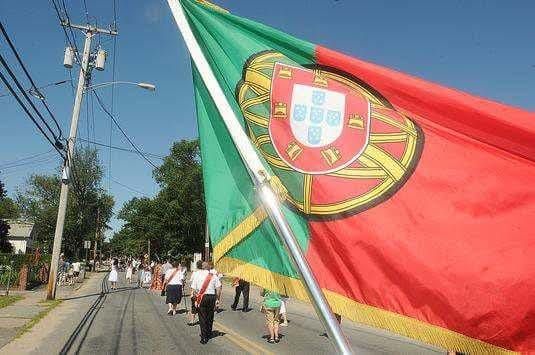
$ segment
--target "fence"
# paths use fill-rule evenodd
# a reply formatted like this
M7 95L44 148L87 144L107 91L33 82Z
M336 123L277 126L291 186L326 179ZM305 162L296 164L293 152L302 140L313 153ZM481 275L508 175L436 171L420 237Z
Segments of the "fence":
M12 289L23 290L34 287L40 284L46 283L48 279L48 269L50 261L50 256L37 253L33 254L0 254L0 288L5 289L10 288Z

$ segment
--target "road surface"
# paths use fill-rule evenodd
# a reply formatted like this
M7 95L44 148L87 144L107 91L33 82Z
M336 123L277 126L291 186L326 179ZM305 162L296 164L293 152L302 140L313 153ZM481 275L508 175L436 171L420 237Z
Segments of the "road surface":
M250 306L252 310L248 312L232 311L229 306L233 298L233 289L228 285L224 285L222 312L216 314L214 326L215 336L206 346L199 343L199 326L187 326L185 313L167 316L163 297L156 293L124 283L124 274L120 274L120 281L117 290L108 290L105 272L93 276L81 290L79 295L66 300L24 336L0 349L0 353L63 354L200 354L204 353L251 354L331 354L335 352L327 337L321 335L323 330L310 305L294 300L289 301L288 308L289 326L281 329L282 338L280 344L268 344L265 338L264 316L259 311L260 298L258 289L252 287ZM444 354L445 351L392 334L361 326L348 321L343 321L344 332L357 354Z

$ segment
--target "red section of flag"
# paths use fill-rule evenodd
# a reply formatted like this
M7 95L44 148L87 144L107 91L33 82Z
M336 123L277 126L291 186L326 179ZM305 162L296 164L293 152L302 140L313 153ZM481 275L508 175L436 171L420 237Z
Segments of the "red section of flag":
M350 57L320 46L316 50L316 58L319 64L334 67L356 76L371 86L389 100L394 106L443 126L525 158L535 162L535 113L528 112L451 89L429 82L383 67Z
M406 112L423 129L425 140L422 155L414 173L400 190L385 202L351 217L329 221L310 222L311 241L307 257L323 287L358 301L456 331L471 337L512 350L527 352L535 349L535 115L434 84L336 53L320 47L317 51L318 64L341 69L354 75L378 91L400 110Z

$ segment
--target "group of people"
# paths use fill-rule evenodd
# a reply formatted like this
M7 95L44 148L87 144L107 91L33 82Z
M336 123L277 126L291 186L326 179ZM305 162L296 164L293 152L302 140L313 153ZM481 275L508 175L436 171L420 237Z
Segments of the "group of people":
M58 281L68 285L72 285L77 281L80 276L81 271L83 266L82 262L77 260L71 263L66 259L63 253L60 255L58 269Z
M188 309L187 324L194 327L196 316L200 327L200 344L206 344L212 336L214 316L221 304L222 286L221 279L223 275L217 272L211 262L198 261L194 270L186 283L187 268L182 265L179 260L170 258L164 263L154 262L148 264L139 259L127 260L124 270L126 283L132 283L134 275L138 272L138 286L150 285L151 290L160 292L164 296L168 315L175 316L179 311L179 307L184 296L184 288L189 285L191 307ZM263 290L261 295L264 297L261 310L265 315L267 328L269 333L268 343L279 343L279 326L288 326L288 321L286 315L286 305L281 295L273 291ZM250 282L236 277L231 284L235 289L235 297L230 309L234 311L240 310L244 312L249 312L249 300ZM111 289L117 289L118 273L121 268L121 263L115 257L111 263L109 279L111 283ZM243 296L243 307L238 309L239 298Z
M123 269L125 270L125 278L127 283L130 284L134 282L137 282L137 287L143 287L147 286L151 284L152 277L152 273L151 268L148 264L141 259L129 259L125 261L121 261L117 258L113 258L110 263L110 273L108 277L108 281L112 284L110 288L114 290L117 289L118 275L119 271ZM133 281L135 276L137 275L137 281Z

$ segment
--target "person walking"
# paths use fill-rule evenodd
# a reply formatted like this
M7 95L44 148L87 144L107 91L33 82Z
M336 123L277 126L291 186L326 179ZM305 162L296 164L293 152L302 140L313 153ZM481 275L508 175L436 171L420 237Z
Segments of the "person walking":
M72 263L73 273L73 278L77 283L79 280L80 273L81 267L81 263L78 261Z
M139 265L137 269L137 279L136 283L138 288L139 288L143 286L143 282L145 270L144 269L144 265Z
M265 313L266 323L269 333L268 343L277 343L280 341L279 336L279 315L281 303L281 296L277 292L271 291L264 289L261 294L264 298L262 306L263 313Z
M149 266L147 265L146 267L145 265L144 272L141 287L144 287L144 285L148 285L149 286L151 285L152 277L151 270Z
M198 276L196 276L202 269L202 261L198 260L196 264L196 270L193 271L190 277L189 283L190 287L191 303L191 308L189 312L188 313L188 325L191 326L195 325L195 319L196 315L198 312L197 308L195 306L195 298L193 286L193 280Z
M233 304L231 306L232 311L236 311L240 296L240 294L243 294L243 306L242 310L243 312L247 312L249 308L249 297L250 283L245 280L237 278L233 281L233 287L235 284L235 295Z
M209 272L219 279L220 282L221 280L224 275L216 270L213 262L209 261L207 262L208 264ZM219 302L217 302L215 308L215 312L218 313L221 311Z
M161 279L162 283L163 283L165 275L167 271L173 268L173 267L172 263L171 263L169 258L167 258L165 263L161 266Z
M182 297L182 288L184 276L184 272L179 262L177 261L173 261L172 268L166 271L163 285L166 295L166 302L169 307L167 314L170 315L174 315L177 313L177 309L178 305L181 301Z
M126 269L126 280L128 284L130 284L132 279L133 271L133 267L131 262L128 262Z
M108 279L111 284L111 289L115 291L116 287L118 279L118 259L116 258L114 258L112 262L111 269Z
M279 326L283 327L287 327L288 326L287 311L286 306L288 298L283 297L281 298L280 317L280 321L281 319Z
M212 335L212 331L215 308L220 301L222 287L219 278L210 272L210 267L207 262L203 262L202 265L203 270L199 271L192 282L192 287L194 291L195 299L195 305L198 309L199 321L201 333L200 344L206 344Z
M163 279L161 271L161 265L158 263L154 265L152 276L152 280L151 284L150 289L156 291L161 291L162 289L163 283Z

